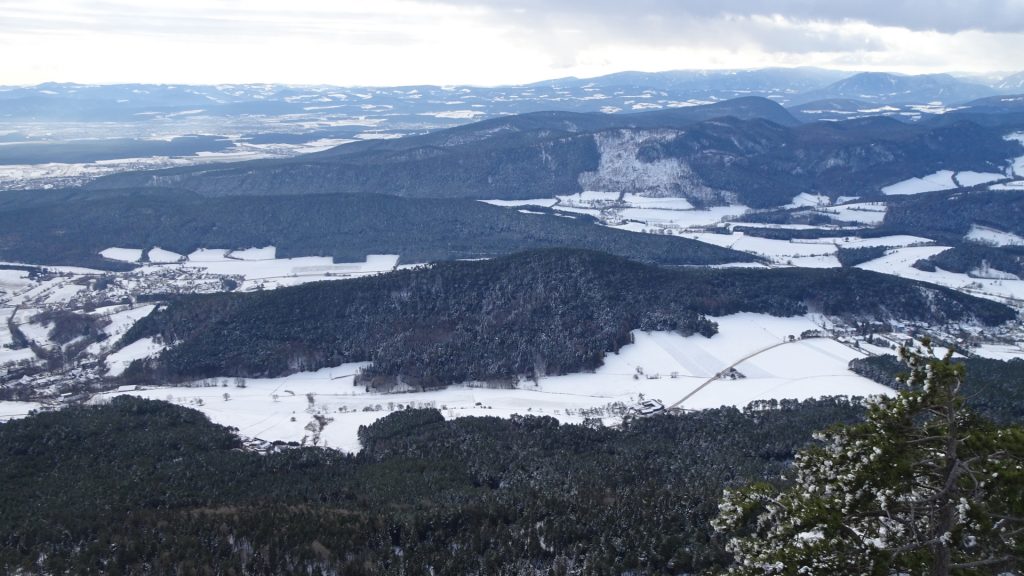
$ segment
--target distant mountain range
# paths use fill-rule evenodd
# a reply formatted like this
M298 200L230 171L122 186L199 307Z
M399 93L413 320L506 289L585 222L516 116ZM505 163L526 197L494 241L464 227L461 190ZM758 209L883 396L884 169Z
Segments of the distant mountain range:
M103 174L234 160L287 158L348 142L420 135L483 120L541 112L571 112L612 116L644 112L683 110L750 97L765 98L788 109L789 114L777 107L752 113L735 113L739 118L761 117L783 125L884 115L912 123L971 108L972 102L988 100L986 114L993 114L992 99L1024 93L1022 74L981 77L942 75L905 76L885 73L854 73L813 68L769 68L760 70L624 72L588 79L562 78L525 85L492 87L448 86L361 87L254 85L92 85L49 83L30 87L0 87L0 167L64 164L39 170L20 168L0 171L0 190L78 186ZM639 122L634 115L627 120L568 119L594 129ZM692 121L697 115L685 113L679 117Z
M947 74L935 74L911 76L905 76L886 73L864 72L835 82L823 88L807 91L796 96L791 100L796 104L825 99L852 99L881 104L933 103L954 104L961 103L997 94L997 88L963 81Z
M795 105L823 99L846 98L881 104L931 103L958 104L987 96L1024 92L1024 72L1002 78L988 86L945 74L908 76L874 72L854 73L813 68L772 68L755 70L639 72L624 72L588 79L568 78L549 80L526 85L491 87L456 86L352 87L264 85L152 85L148 84L92 85L50 83L29 87L0 87L0 120L123 121L198 115L219 116L300 114L316 116L379 119L389 116L393 126L433 119L444 121L463 121L490 116L546 110L625 112L686 106L753 95L771 98L784 105Z
M911 124L878 117L843 122L802 124L780 105L766 98L747 97L714 104L631 114L548 112L505 117L401 139L347 144L324 152L285 159L117 174L92 182L93 189L155 187L180 188L208 196L355 193L380 193L410 197L455 197L485 199L528 199L576 193L582 190L614 190L654 196L682 196L701 206L737 202L760 208L785 205L801 192L830 196L877 196L883 186L939 170L1003 171L1008 158L1024 155L1020 143L1003 138L1018 122L1012 113L1006 122L926 121ZM984 117L1003 115L988 103Z

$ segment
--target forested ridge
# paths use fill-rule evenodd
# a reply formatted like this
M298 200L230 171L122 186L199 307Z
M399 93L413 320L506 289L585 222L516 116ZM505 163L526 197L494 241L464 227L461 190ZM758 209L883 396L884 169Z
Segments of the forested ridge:
M548 214L529 214L463 199L413 199L379 195L326 195L204 198L181 190L131 192L13 192L0 199L0 259L55 265L81 265L124 268L124 263L105 261L98 253L108 247L163 248L185 255L199 248L243 249L256 246L276 245L278 257L331 256L338 261L361 261L369 254L399 254L403 262L490 257L528 249L552 247L575 247L596 249L642 261L669 264L712 264L755 260L751 255L683 238L632 233L597 225L593 218L582 214L557 216L546 209L531 207L531 211Z
M542 111L489 119L454 128L390 140L354 142L319 153L282 160L261 160L204 167L201 171L191 167L110 175L97 181L92 187L174 186L213 196L237 194L384 193L411 197L505 199L546 197L580 192L579 174L597 169L601 155L594 134L624 130L679 130L707 120L729 116L743 119L762 118L792 127L798 122L778 104L766 98L744 97L706 105L623 114L585 113Z
M879 195L882 187L919 174L926 174L942 169L1000 171L1010 159L1024 152L1018 142L1004 140L1005 129L985 127L969 122L960 122L945 126L909 125L890 118L873 117L839 122L818 122L792 127L784 127L762 119L741 120L726 118L701 123L667 142L653 142L642 147L638 155L644 160L681 157L699 175L702 183L711 188L736 192L741 203L754 208L768 208L787 205L797 193L821 194L834 199L844 195L868 196Z
M405 384L426 388L473 380L505 380L594 369L606 354L630 342L630 330L675 330L683 334L713 335L718 328L706 318L744 311L789 316L813 310L827 314L942 322L972 319L995 325L1016 316L1009 307L946 289L856 269L670 269L650 266L596 252L558 249L529 252L480 262L442 262L426 267L342 282L315 283L263 293L197 295L179 298L138 322L122 339L122 345L151 335L176 344L154 361L135 363L126 376L131 379L170 381L213 376L275 376L356 361L373 361L360 380L379 389L389 389L400 376Z
M952 272L962 273L974 276L981 274L991 276L995 271L1007 273L1019 276L1024 276L1024 247L1018 246L989 246L970 243L965 243L915 263L914 267L927 271L934 271L938 268Z
M642 164L668 159L679 160L688 176L679 193L700 189L731 193L747 206L765 208L786 205L800 192L828 195L879 195L883 186L939 170L1002 171L1010 158L1022 155L1022 144L1003 138L1012 129L1004 125L987 126L963 119L946 123L909 123L878 117L800 125L779 105L762 98L743 98L707 106L621 115L542 113L492 119L451 129L386 141L349 144L321 153L288 159L117 174L97 180L92 187L177 187L209 196L332 193L384 193L407 197L525 199L581 192L580 174L597 171L606 152L598 142L627 136L640 142L639 149L620 159L642 170ZM688 196L699 201L700 193Z
M905 198L888 198L889 205L882 227L888 231L896 233L907 233L927 237L938 241L959 243L975 223L1024 236L1024 196L1004 191L984 191L958 192L940 192L916 195Z
M435 410L397 412L360 431L366 450L355 456L317 448L294 449L264 456L240 451L238 439L197 412L161 402L122 397L105 406L70 408L0 425L0 572L31 574L189 574L210 570L224 574L532 574L678 574L720 569L732 560L711 528L723 487L780 475L814 430L859 418L862 407L840 400L770 403L745 412L730 408L633 421L620 430L563 425L548 417L464 418L447 421Z
M1024 247L1011 245L999 246L965 238L975 225L1024 237L1024 196L1004 191L973 191L969 192L937 192L900 199L890 204L880 231L887 233L903 233L927 237L952 248L918 262L915 266L928 272L938 268L949 271L968 274L989 268L1019 276L1024 275Z

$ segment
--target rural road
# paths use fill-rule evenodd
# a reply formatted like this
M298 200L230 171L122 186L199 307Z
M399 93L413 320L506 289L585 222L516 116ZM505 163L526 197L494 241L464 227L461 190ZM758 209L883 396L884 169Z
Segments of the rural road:
M738 365L756 356L773 349L787 344L800 342L801 339L790 341L783 341L760 349L750 353L729 365L698 386L681 399L674 403L666 407L666 411L673 410L678 410L680 405L691 398L712 383L720 378ZM808 338L803 340L812 339Z

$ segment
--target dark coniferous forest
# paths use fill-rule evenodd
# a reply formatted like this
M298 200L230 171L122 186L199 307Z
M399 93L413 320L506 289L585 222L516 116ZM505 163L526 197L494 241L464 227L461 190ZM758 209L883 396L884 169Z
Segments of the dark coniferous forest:
M213 376L274 376L357 361L372 361L374 365L362 375L362 383L387 391L401 375L404 383L425 389L472 380L506 380L598 368L604 354L628 344L631 330L674 330L684 334L714 335L717 327L705 317L748 311L788 317L810 311L854 317L917 319L938 322L972 319L994 325L1015 317L1007 306L945 289L857 269L665 269L590 251L546 250L478 262L451 262L364 279L310 284L261 293L185 296L140 321L122 338L123 345L151 335L176 344L154 361L136 363L126 376L132 381L175 380Z
M354 456L319 448L290 449L266 456L239 451L239 440L227 429L210 423L198 412L161 402L122 397L105 406L73 408L0 425L0 571L5 573L70 574L192 574L211 568L221 574L553 574L694 573L726 566L732 559L710 527L723 487L782 474L792 456L820 428L857 419L863 409L846 401L772 402L745 412L730 408L639 420L617 429L562 425L550 417L466 418L446 422L436 410L399 411L359 431L366 449Z
M0 197L0 259L56 265L73 265L121 269L127 264L103 259L98 253L110 247L161 248L185 255L199 248L243 249L256 246L275 245L278 257L330 256L341 262L363 261L367 254L399 254L403 263L492 257L522 250L557 247L591 248L645 262L673 265L692 265L755 261L754 256L684 238L631 233L598 225L592 217L583 214L569 215L531 206L530 214L464 199L410 199L379 195L329 195L202 198L190 192L173 190L100 192L63 191L10 192Z

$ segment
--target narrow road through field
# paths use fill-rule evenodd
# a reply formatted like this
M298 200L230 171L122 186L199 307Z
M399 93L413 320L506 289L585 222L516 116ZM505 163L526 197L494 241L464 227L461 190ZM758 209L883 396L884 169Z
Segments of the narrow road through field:
M800 342L808 339L784 341L768 346L750 353L729 365L698 386L681 399L674 403L666 407L666 410L679 410L679 406L694 396L706 387L726 374L733 368L746 361L765 352L787 344Z

